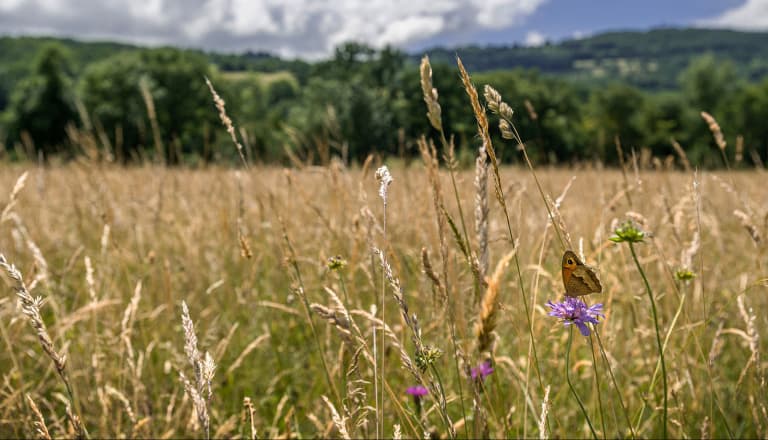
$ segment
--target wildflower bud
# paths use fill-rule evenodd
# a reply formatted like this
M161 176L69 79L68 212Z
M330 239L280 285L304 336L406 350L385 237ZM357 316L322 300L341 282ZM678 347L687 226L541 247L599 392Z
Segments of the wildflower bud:
M678 269L675 273L675 278L676 280L686 282L691 280L695 278L695 274L690 270L686 268L680 268L682 269Z
M630 220L629 220L614 230L615 236L609 238L612 241L618 243L626 242L631 243L637 243L642 242L645 236L645 232L641 230Z
M347 262L344 258L339 255L328 258L327 265L328 269L334 271L339 271L346 267Z

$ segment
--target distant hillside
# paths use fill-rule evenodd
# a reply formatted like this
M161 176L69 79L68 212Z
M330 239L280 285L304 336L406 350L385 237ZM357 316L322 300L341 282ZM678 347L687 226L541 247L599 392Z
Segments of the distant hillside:
M590 37L546 44L538 47L513 46L470 46L451 49L437 48L426 51L434 63L443 62L453 64L456 53L460 55L465 65L473 72L519 68L533 68L547 74L559 75L573 80L593 84L615 80L620 80L647 90L671 89L676 87L678 76L694 57L707 53L732 61L741 77L754 81L768 74L768 33L739 32L726 30L665 28L646 31L609 32ZM39 37L0 37L0 109L5 95L10 91L18 80L29 73L35 54L45 44L57 42L68 48L72 58L73 73L77 75L87 64L121 51L140 50L139 46L109 42L83 42L70 39ZM264 52L234 54L207 52L189 49L205 56L222 71L292 72L302 83L311 72L311 64L300 60L285 60ZM412 58L416 63L422 54L413 53Z
M65 47L71 57L72 74L77 76L89 63L103 59L119 52L141 50L142 46L111 42L86 42L65 38L41 37L0 37L0 109L3 109L3 99L19 80L30 73L36 55L41 48L53 42ZM191 49L187 51L204 55L222 71L245 71L276 72L289 70L301 78L305 77L309 69L309 64L303 61L285 60L270 54L248 52L240 54L214 53Z
M575 39L537 47L513 46L471 46L452 49L438 48L426 51L433 62L453 62L457 53L470 71L482 71L517 68L535 68L544 73L562 75L576 80L595 81L621 80L648 90L667 89L674 88L679 74L694 57L710 52L719 58L731 60L742 77L751 80L760 79L768 73L768 33L739 32L727 30L662 28L643 32L609 32L582 39Z

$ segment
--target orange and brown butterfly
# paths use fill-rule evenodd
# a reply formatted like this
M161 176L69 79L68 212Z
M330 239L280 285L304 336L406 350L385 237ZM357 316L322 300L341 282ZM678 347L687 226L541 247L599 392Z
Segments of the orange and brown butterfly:
M574 252L567 250L562 257L562 275L566 296L576 297L586 295L593 293L600 293L602 290L602 286L593 268L582 263Z

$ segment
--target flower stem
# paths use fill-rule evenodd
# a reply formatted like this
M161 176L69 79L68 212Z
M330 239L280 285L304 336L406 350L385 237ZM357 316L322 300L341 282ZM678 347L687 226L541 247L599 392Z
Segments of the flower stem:
M590 344L590 349L593 359L593 368L595 379L596 388L596 392L598 400L598 405L601 422L603 433L603 438L605 438L607 430L606 429L601 392L600 389L600 381L598 369L598 364L596 359L595 350L591 334L589 340Z
M623 400L621 392L614 375L609 361L596 326L593 327L601 354L612 382L626 421L632 440L636 438L635 432L629 417L628 412Z
M569 387L579 406L588 424L594 439L597 440L597 436L592 423L585 408L572 383L570 377L570 353L572 344L573 336L573 326L570 326L569 333L568 344L566 352L566 377Z
M663 416L662 420L663 426L663 433L662 438L667 438L667 423L668 405L667 396L668 392L667 387L667 376L664 357L664 352L660 334L656 305L650 285L639 261L634 249L634 245L630 240L629 245L632 256L643 279L649 299L650 299L656 334L657 345L658 349L662 373L662 379L664 395L663 398Z

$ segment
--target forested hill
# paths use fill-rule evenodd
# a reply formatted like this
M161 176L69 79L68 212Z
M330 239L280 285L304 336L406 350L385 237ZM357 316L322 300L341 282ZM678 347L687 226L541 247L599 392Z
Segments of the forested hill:
M470 71L482 71L518 68L535 68L544 73L561 75L578 80L605 81L620 79L633 85L650 90L676 88L679 74L689 65L690 60L705 53L711 53L718 58L731 60L742 78L753 80L758 80L768 73L768 33L740 32L727 30L662 28L643 32L634 31L602 33L591 37L546 44L538 47L512 46L471 46L452 49L437 48L427 51L433 62L440 61L453 62L457 53Z
M688 66L691 59L709 52L718 58L731 60L742 79L757 80L768 74L768 33L729 31L731 30L663 28L645 31L608 32L585 38L567 40L535 47L517 45L501 46L470 46L455 48L435 48L426 51L434 63L444 62L453 64L457 53L470 71L477 72L518 68L529 68L579 81L597 82L619 80L647 90L671 89L677 87L679 74ZM122 51L137 50L137 46L107 42L83 42L67 39L24 37L0 37L0 84L7 86L26 74L34 56L40 47L55 41L69 49L76 70L92 62ZM230 54L189 50L204 55L222 71L291 71L302 80L310 70L309 64L299 60L284 60L270 54L261 52L254 53ZM423 53L411 53L412 60L417 61Z

